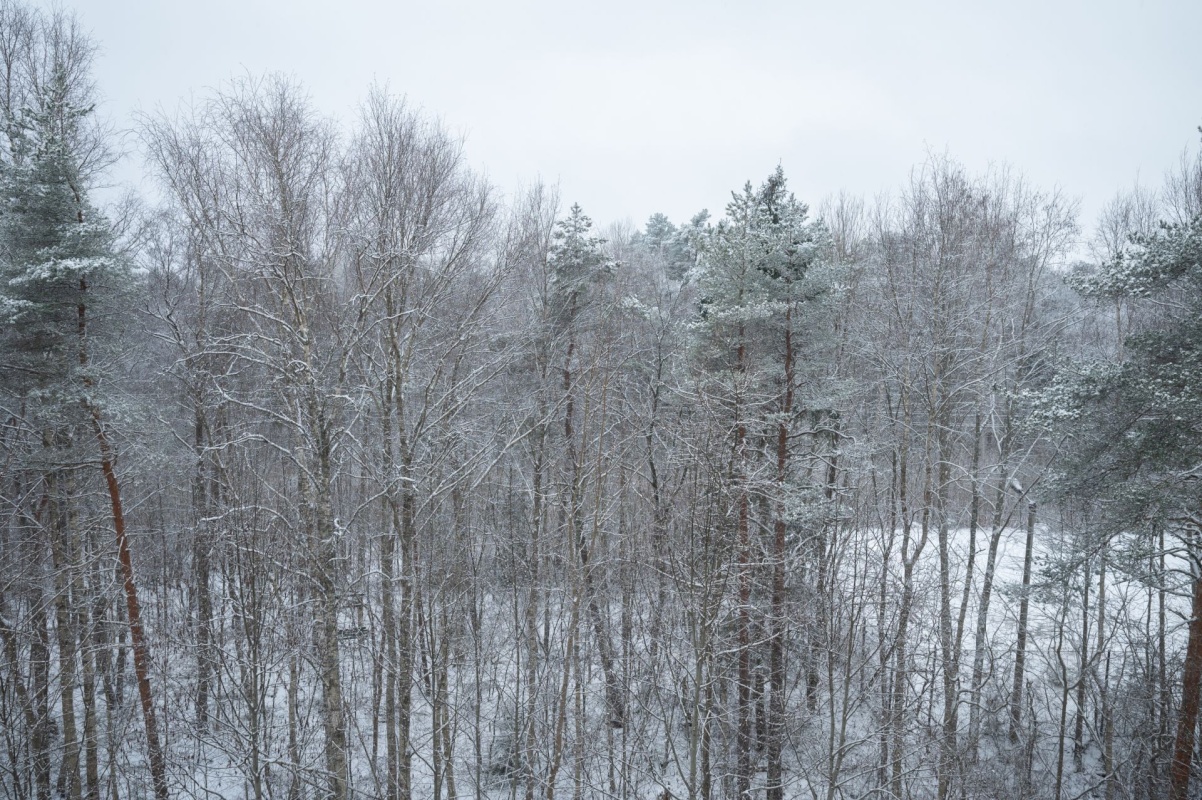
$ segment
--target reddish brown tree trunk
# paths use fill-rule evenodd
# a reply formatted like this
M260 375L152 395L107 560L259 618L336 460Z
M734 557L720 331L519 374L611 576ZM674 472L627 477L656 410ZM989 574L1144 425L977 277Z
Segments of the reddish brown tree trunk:
M84 405L90 416L101 456L101 466L109 496L120 567L126 599L128 620L134 656L135 671L148 741L148 757L156 800L166 800L169 796L164 758L159 736L149 677L150 655L141 620L131 555L127 537L119 483L114 469L115 455L104 429L99 409L85 396ZM81 278L79 285L81 299L77 307L77 330L79 342L79 364L86 370L89 364L89 353L87 347L87 305L83 300L89 288L86 279ZM83 379L85 389L89 391L94 388L94 381L85 373Z
M117 556L125 589L125 605L130 624L130 642L133 646L133 675L137 676L139 697L142 701L142 719L147 730L147 754L150 764L150 777L154 784L154 800L167 800L167 768L162 756L162 746L159 740L159 727L154 710L154 695L150 693L150 651L142 624L142 609L138 602L137 584L133 580L133 558L130 554L130 540L125 534L125 512L121 504L121 489L113 464L115 457L100 417L100 411L89 398L84 398L83 405L88 412L100 449L100 465L108 491L108 501L113 513L113 530L117 538ZM79 302L76 308L77 333L79 342L79 366L87 370L90 361L88 347L88 280L83 277L79 280ZM96 386L85 371L82 384L88 392ZM78 213L78 221L83 223L83 210Z
M1190 622L1183 678L1183 692L1171 772L1170 800L1186 800L1191 770L1191 760L1195 744L1195 735L1202 684L1202 577L1194 579L1193 588L1192 613Z
M91 413L94 429L101 453L101 465L109 495L126 600L128 621L134 658L134 665L148 743L148 754L156 800L166 800L169 796L164 758L157 728L157 723L149 676L150 654L141 620L131 555L127 537L119 484L115 473L111 446L103 429L98 410L93 407Z
M770 701L768 726L766 800L783 800L783 781L782 754L784 741L785 687L784 647L786 582L785 576L786 538L785 501L788 461L789 419L793 411L794 389L792 338L792 306L786 309L786 324L784 336L784 395L777 432L777 474L778 494L774 528L769 660Z

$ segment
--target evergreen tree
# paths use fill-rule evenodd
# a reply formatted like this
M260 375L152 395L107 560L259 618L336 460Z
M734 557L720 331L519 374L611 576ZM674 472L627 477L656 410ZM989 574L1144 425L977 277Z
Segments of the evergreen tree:
M1153 521L1175 525L1196 561L1201 554L1197 540L1202 531L1202 483L1198 480L1202 462L1202 215L1186 223L1164 224L1153 234L1132 234L1129 247L1093 275L1077 279L1078 288L1089 297L1101 299L1147 299L1159 309L1155 320L1125 341L1122 362L1094 361L1062 374L1054 386L1041 397L1041 415L1051 427L1068 437L1069 449L1059 489L1066 495L1100 503L1115 532L1144 530ZM1195 574L1177 734L1171 770L1171 798L1182 800L1187 796L1202 681L1202 578Z
M583 370L577 363L581 334L580 315L593 304L594 287L610 275L613 266L602 249L604 239L591 235L592 222L578 204L573 204L567 218L557 223L549 258L552 269L552 330L566 340L561 372L564 414L563 434L568 507L568 546L573 548L580 566L581 582L605 679L608 720L612 728L624 728L626 713L614 647L606 625L592 557L592 545L585 529L583 509L583 452L577 446L576 385Z
M577 203L572 205L567 218L556 223L549 260L553 271L553 324L556 332L570 331L576 318L587 303L590 288L605 278L613 268L602 249L605 239L592 235L592 221Z
M82 100L67 65L53 49L48 79L34 88L29 106L7 114L8 156L0 173L0 351L10 354L6 372L15 378L3 388L19 400L26 430L42 441L41 461L46 492L64 507L75 501L59 487L70 484L60 473L90 451L89 441L99 449L99 462L110 504L134 654L135 669L148 742L148 757L157 800L165 800L168 793L164 761L149 680L150 655L142 624L112 439L107 431L103 405L99 398L102 381L94 356L98 329L121 314L111 301L128 293L133 280L127 263L115 253L112 228L87 197L92 105ZM79 614L68 605L86 600L57 591L60 662L67 662L63 679L64 773L68 775L67 794L78 798L78 750L73 729L73 664L76 633L62 625ZM56 514L50 535L60 543L79 535L68 522L74 514ZM94 763L88 766L89 792L96 784Z
M0 219L0 308L5 323L2 334L19 393L36 390L43 408L69 414L96 384L96 375L89 368L88 340L98 317L108 317L103 307L128 289L132 280L127 263L114 254L112 226L89 204L77 152L82 126L92 109L75 101L64 69L57 69L37 108L25 109L11 122L11 158L0 173L4 215Z
M705 219L696 217L690 227L698 248L697 280L702 297L698 330L703 358L708 362L714 382L706 390L718 396L728 415L733 435L729 479L735 523L736 585L735 650L737 654L735 744L735 795L748 796L754 771L753 748L766 750L769 798L783 797L782 766L786 686L784 656L788 505L795 506L795 430L800 373L798 332L805 327L808 348L821 339L811 310L832 289L828 274L818 268L828 238L823 224L808 219L808 208L790 192L780 167L756 190L749 181L741 193L733 193L724 219L703 233L698 229ZM772 529L769 609L767 615L753 615L754 587L764 581L756 568L758 544L753 538L753 498L772 498L771 519L761 520L760 528ZM763 626L768 634L768 708L763 711L762 690L753 632Z

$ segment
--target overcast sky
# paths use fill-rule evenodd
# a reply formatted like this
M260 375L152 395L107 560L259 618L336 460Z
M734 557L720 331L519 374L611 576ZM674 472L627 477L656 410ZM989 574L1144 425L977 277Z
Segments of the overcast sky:
M1082 201L1082 224L1089 229L1101 204L1136 180L1155 185L1186 147L1196 147L1202 115L1202 1L1058 2L729 2L426 2L358 0L207 0L203 3L143 0L66 0L102 45L96 72L106 115L119 127L132 127L135 110L175 109L188 96L201 97L233 76L278 71L295 76L322 112L347 121L373 81L385 83L465 138L467 159L506 192L537 179L559 183L565 202L578 202L600 224L628 218L640 225L656 210L680 222L705 206L719 214L732 190L782 165L796 194L812 204L841 189L869 196L899 187L929 152L947 153L974 171L1005 162L1040 187L1058 187ZM138 173L133 161L117 173L128 180Z

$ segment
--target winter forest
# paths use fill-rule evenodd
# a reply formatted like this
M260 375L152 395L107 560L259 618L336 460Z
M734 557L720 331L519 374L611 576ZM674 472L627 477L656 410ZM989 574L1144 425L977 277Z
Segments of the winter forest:
M104 203L97 198L118 146L95 112L94 41L74 13L2 0L0 21L0 800L476 800L963 799L1132 800L1201 797L1197 733L1202 675L1202 154L1186 129L1181 162L1084 221L1065 192L1031 185L1015 167L974 174L947 156L930 155L890 194L812 198L769 163L718 214L602 226L548 184L504 195L467 165L460 138L394 93L365 87L357 119L331 120L316 111L297 81L271 75L233 79L179 111L143 114L135 129L153 194Z

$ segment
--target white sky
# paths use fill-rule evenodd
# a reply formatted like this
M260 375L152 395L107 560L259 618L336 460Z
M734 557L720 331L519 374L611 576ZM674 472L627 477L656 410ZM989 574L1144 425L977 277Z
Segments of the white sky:
M705 206L719 216L731 192L749 179L758 184L780 162L799 197L812 204L841 189L869 196L899 187L928 151L945 152L977 172L994 163L1009 163L1038 187L1057 187L1082 200L1082 225L1089 230L1102 203L1137 180L1156 186L1186 146L1196 147L1202 115L1202 3L1197 0L929 2L786 2L629 2L412 2L408 0L206 0L65 0L102 44L96 75L107 115L119 128L132 127L135 110L173 109L190 96L201 96L234 75L282 71L302 82L320 111L347 121L373 80L385 83L465 137L468 160L507 192L538 179L559 183L565 203L578 202L600 224L628 218L640 226L656 210L680 223ZM139 167L131 161L116 176L133 181Z

